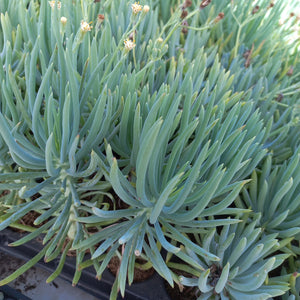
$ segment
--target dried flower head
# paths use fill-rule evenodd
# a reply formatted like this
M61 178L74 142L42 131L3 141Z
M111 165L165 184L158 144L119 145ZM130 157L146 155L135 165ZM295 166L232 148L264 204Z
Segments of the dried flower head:
M98 14L98 20L99 22L103 22L105 18L106 17L102 14Z
M188 13L188 11L184 10L183 10L181 14L181 19L183 19L187 17Z
M150 9L150 7L148 5L144 5L143 10L144 13L148 13Z
M61 9L61 2L59 1L56 2L57 1L48 1L49 4L52 9L54 9L55 5L55 3L57 4L57 8L60 9Z
M252 14L256 14L259 10L261 8L257 5L253 8L252 13Z
M132 41L136 40L135 39L136 34L137 36L137 32L135 29L135 31L130 33L129 35L129 39Z
M191 6L192 5L192 1L190 0L186 0L183 5L183 8L186 8Z
M125 50L128 51L129 51L135 48L136 45L134 40L132 41L129 39L128 39L124 41Z
M92 27L91 25L90 27L90 23L85 22L87 21L82 20L81 23L81 30L82 32L86 32L91 31Z
M278 95L276 99L276 101L281 102L284 97L282 93L278 94Z
M293 67L294 66L291 66L287 73L287 76L292 76L293 74L293 70L294 72Z
M254 50L254 45L253 43L251 49L244 52L243 56L245 59L245 63L244 65L247 69L250 66L251 62L252 54Z
M214 22L217 23L224 18L225 14L222 12L221 11L215 19Z
M211 2L211 0L202 0L201 4L200 5L200 9L202 9L209 5Z
M182 32L183 34L187 34L188 32L188 28L186 27L190 25L188 24L187 20L184 20L182 23L183 29L182 27Z
M135 15L142 11L142 7L143 9L142 5L139 4L139 2L135 2L135 3L131 5L133 14Z

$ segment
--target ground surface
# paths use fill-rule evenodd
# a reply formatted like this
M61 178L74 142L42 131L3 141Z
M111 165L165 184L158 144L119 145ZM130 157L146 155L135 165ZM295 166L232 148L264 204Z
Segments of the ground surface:
M75 300L79 299L90 300L95 300L98 299L86 293L79 288L75 288L65 281L59 278L55 279L52 283L48 284L46 283L46 279L49 277L50 273L37 267L33 267L25 273L15 280L8 285L12 287L33 300L66 300L70 299ZM24 264L22 260L9 256L0 252L0 279L2 279L14 272L18 267ZM0 294L0 300L2 295Z

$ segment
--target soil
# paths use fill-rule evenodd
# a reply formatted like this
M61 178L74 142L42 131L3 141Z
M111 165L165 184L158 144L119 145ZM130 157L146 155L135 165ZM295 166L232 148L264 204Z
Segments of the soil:
M185 287L181 286L180 288L177 284L174 284L174 288L171 287L167 281L164 281L166 290L172 300L196 300L197 298L198 287ZM179 271L174 269L171 270L178 275L182 275L188 277L191 275L183 271Z
M152 268L151 268L147 270L142 270L138 268L135 268L134 271L134 277L133 282L135 283L144 281L151 277L154 273L156 271ZM120 261L118 257L116 256L114 256L111 260L109 264L108 263L108 268L115 277L120 267ZM135 260L139 263L141 263L141 261L139 259Z
M45 224L48 220L45 221L38 225L35 225L34 222L40 215L40 214L34 211L30 211L19 220L19 223L23 225L26 225L31 227L38 228ZM16 232L25 233L26 233L26 231L16 228L10 227L11 230Z
M20 218L20 223L23 223L21 224L33 227L38 227L38 228L42 226L42 225L46 223L45 222L38 225L34 225L34 221L40 216L40 214L34 211L32 211L28 212L21 220Z
M115 210L113 209L120 210L129 208L129 205L122 200L113 190L109 190L111 191L107 191L113 196L113 199L115 199L115 207L114 209L114 204L110 198L106 196L105 195L103 203L108 203L109 205L109 210Z

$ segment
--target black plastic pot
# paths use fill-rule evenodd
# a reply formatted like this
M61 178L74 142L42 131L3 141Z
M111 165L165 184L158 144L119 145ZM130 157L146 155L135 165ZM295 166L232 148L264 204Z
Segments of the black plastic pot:
M126 287L125 300L171 300L166 291L163 280L156 272L152 277L140 283L136 283ZM96 279L96 273L92 267L83 270L81 277L77 286L83 290L101 300L109 300L109 295L114 281L114 277L107 269L104 273L100 281ZM6 229L0 232L0 251L1 251L14 257L22 259L26 261L35 256L42 247L41 243L37 240L33 240L23 245L16 247L9 247L8 244L21 238L23 234ZM74 275L76 263L75 262L75 258L71 257L67 257L62 273L60 275L61 278L71 283ZM47 263L42 260L36 265L50 272L55 271L59 261L57 259ZM24 296L26 298L11 298L14 299L30 299ZM119 300L123 299L120 295Z
M23 295L14 289L8 286L3 286L1 287L0 288L0 292L4 294L4 300L32 300L26 296Z

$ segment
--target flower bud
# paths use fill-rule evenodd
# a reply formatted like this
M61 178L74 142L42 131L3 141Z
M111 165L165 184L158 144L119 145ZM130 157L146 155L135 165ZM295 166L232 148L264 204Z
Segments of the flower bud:
M61 21L62 25L66 25L67 21L67 18L63 16L62 18L61 16Z
M144 5L143 10L144 13L148 13L150 9L150 7L148 5Z

